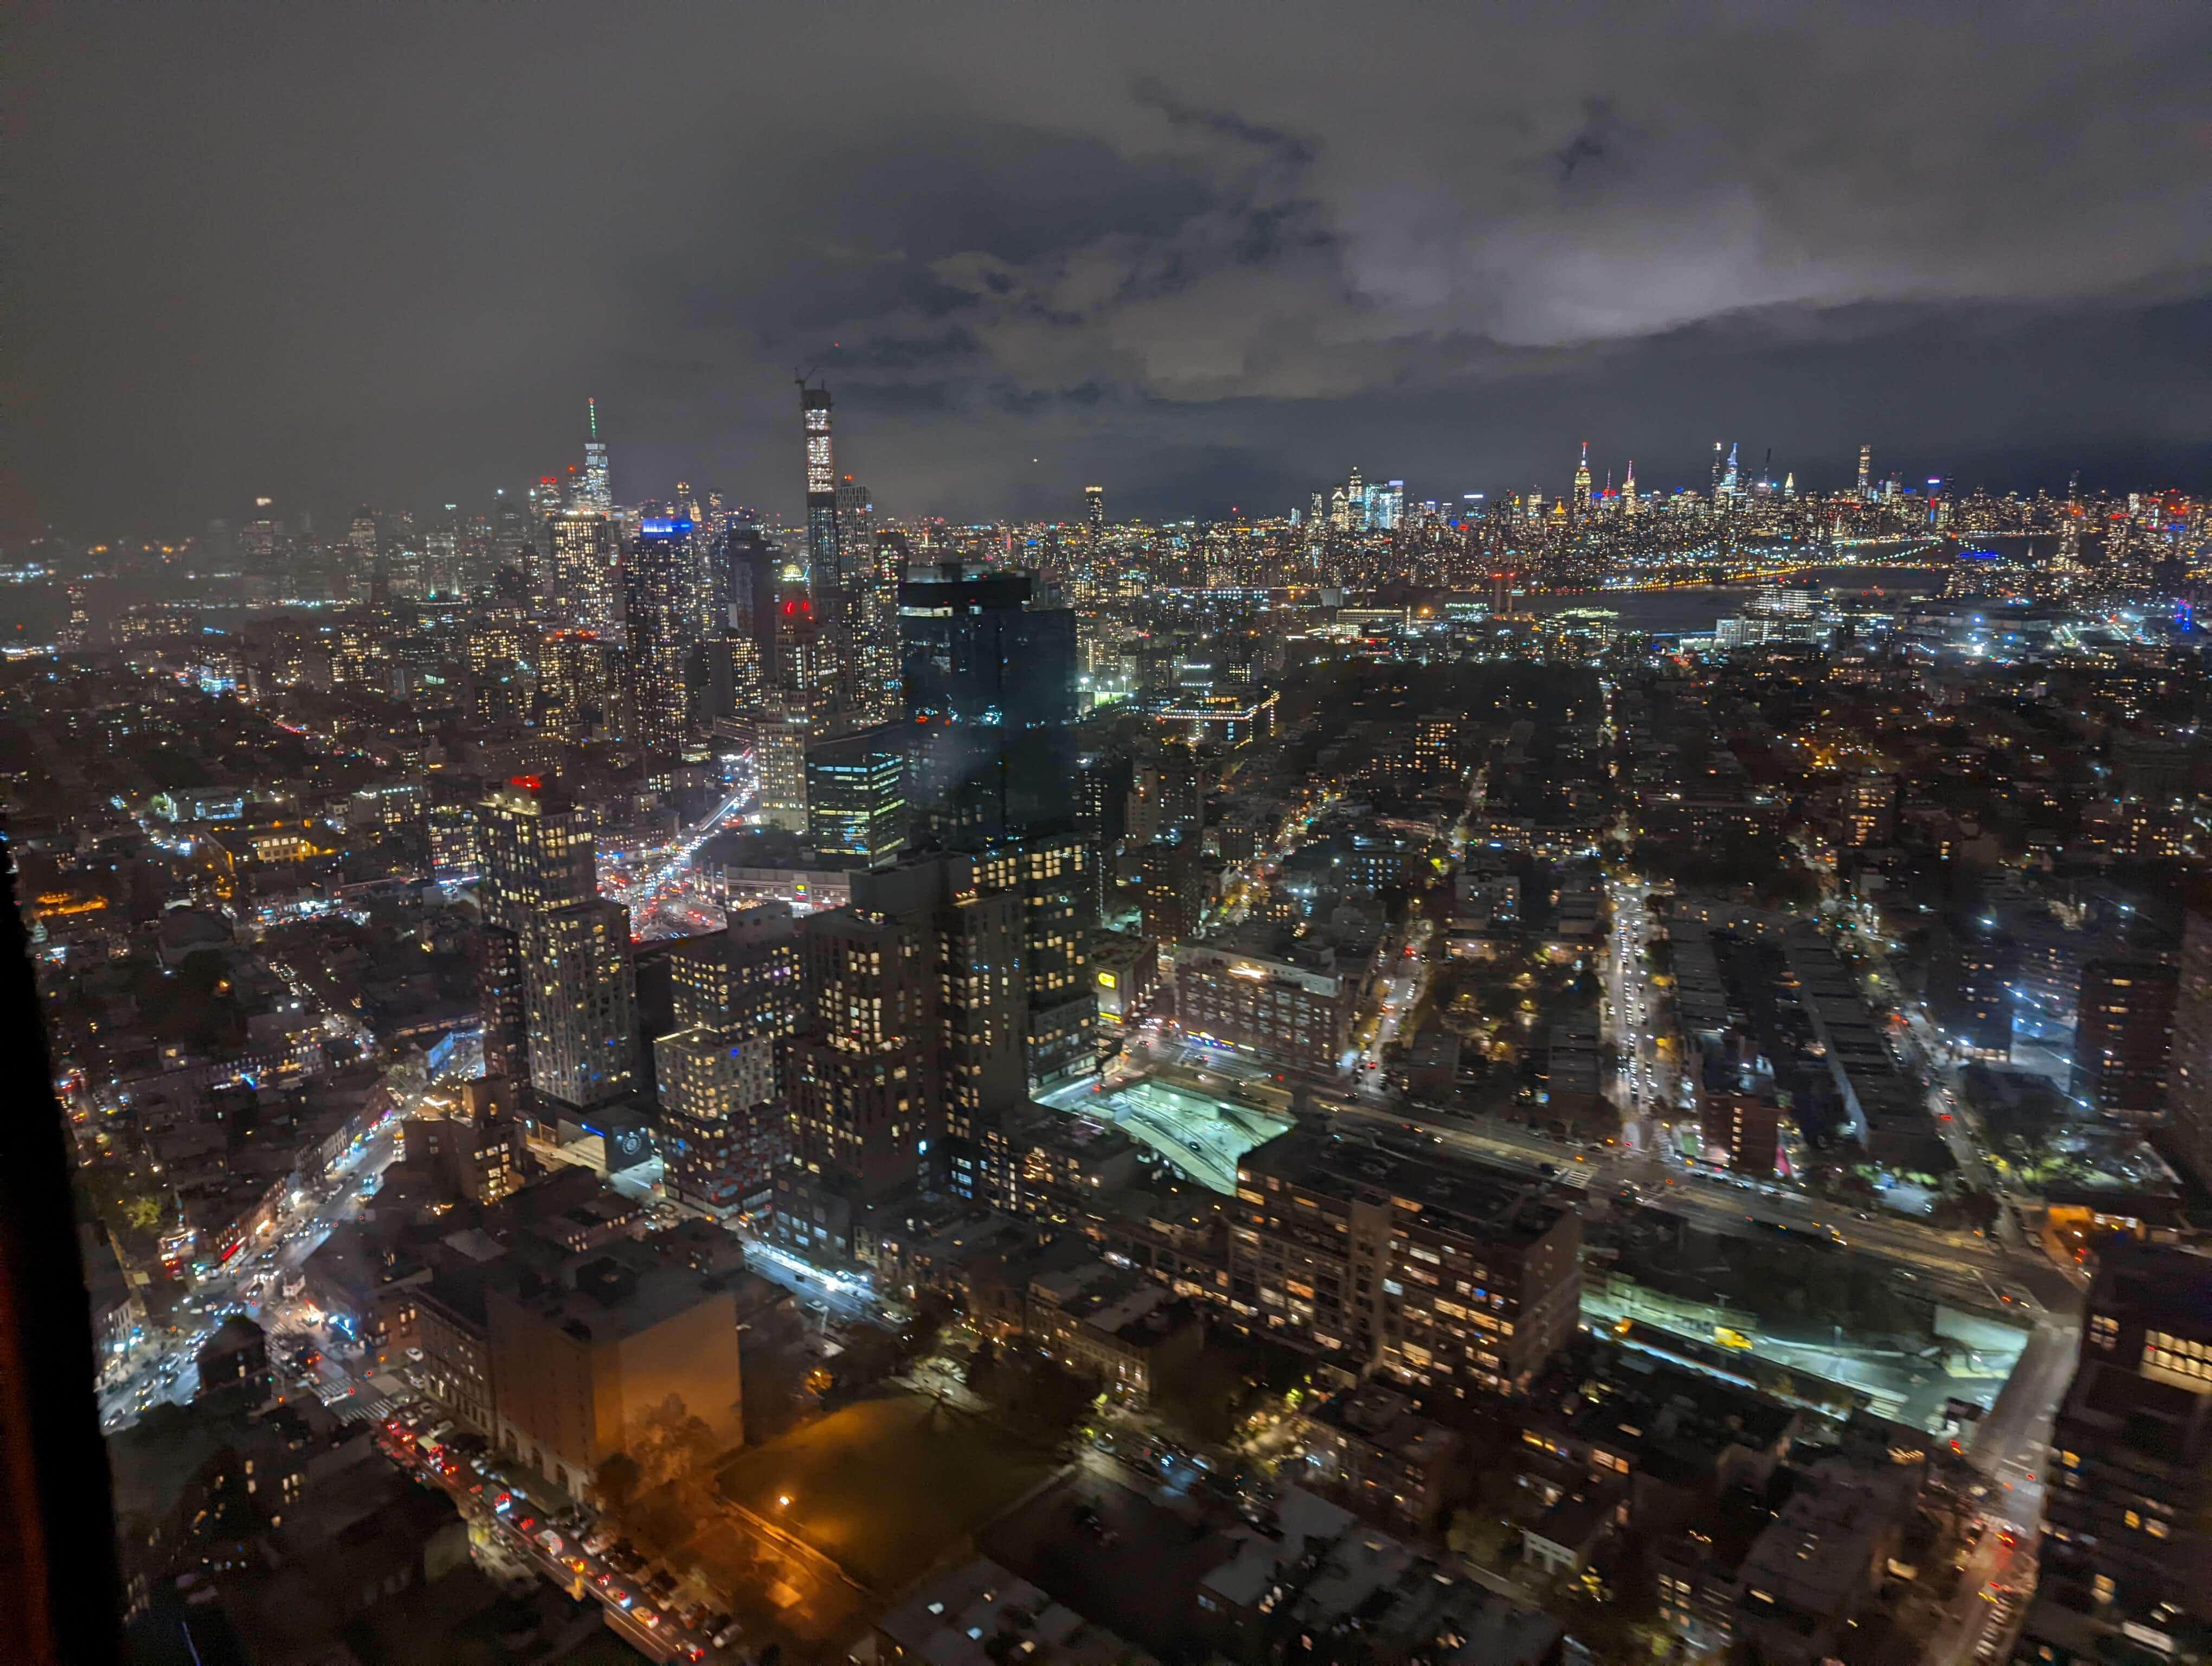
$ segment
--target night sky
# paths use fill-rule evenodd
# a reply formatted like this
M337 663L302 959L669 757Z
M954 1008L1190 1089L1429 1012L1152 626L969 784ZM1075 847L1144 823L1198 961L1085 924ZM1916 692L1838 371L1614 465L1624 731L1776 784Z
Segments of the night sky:
M1073 516L1093 481L1118 514L1277 514L1355 465L1422 497L1565 488L1582 439L1601 479L1632 457L1645 489L1701 481L1716 437L1814 487L1846 483L1866 440L1881 473L2008 485L2212 485L2212 14L2198 5L1419 7L1254 4L638 8L595 2L455 15L380 7L57 6L15 21L4 58L13 153L7 528L188 530L264 492L324 514L489 499L580 459L585 395L597 394L623 501L668 495L679 477L789 517L800 505L795 367L818 363L836 393L841 460L892 514Z

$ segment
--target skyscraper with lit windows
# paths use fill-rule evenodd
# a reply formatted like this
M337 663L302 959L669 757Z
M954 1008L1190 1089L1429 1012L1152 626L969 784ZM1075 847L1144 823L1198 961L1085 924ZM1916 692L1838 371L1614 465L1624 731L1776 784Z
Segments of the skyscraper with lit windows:
M636 739L647 752L666 756L680 752L689 731L689 702L684 672L695 611L691 595L697 567L690 547L695 528L689 520L649 517L641 521L639 536L629 545L624 571L629 673L633 680Z
M552 513L545 521L547 552L540 574L543 600L566 624L589 630L610 629L616 620L615 586L617 567L616 525L607 514L595 509L581 508Z
M526 1046L532 1088L539 1095L579 1111L607 1103L629 1091L635 1080L636 997L628 910L617 903L595 897L588 901L532 912L522 934Z
M634 1074L635 993L626 909L597 896L595 835L589 815L536 776L521 776L495 790L480 808L483 873L478 895L485 918L485 942L479 987L487 1074L528 1077L534 1090L574 1108L599 1104L628 1088Z
M802 415L805 465L805 488L808 576L817 593L826 586L843 584L846 576L839 545L838 495L832 435L832 397L828 388L801 386Z
M585 465L583 479L578 496L579 506L610 514L613 508L608 448L598 435L595 398L587 398L587 435L585 448Z
M871 1203L914 1183L930 1171L933 1141L975 1143L1026 1101L1022 1001L1022 898L1017 891L983 892L968 858L914 857L887 869L854 873L850 907L810 916L799 925L803 1004L799 1032L784 1056L795 1157L812 1183Z
M906 844L908 819L904 785L906 761L902 726L881 725L814 744L805 754L805 806L810 842L822 855L843 866L885 866L896 860Z

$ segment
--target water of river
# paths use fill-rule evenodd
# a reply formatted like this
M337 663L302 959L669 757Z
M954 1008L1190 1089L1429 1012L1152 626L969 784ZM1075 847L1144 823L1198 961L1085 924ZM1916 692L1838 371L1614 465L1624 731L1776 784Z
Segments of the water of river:
M1700 634L1711 631L1717 618L1740 611L1759 587L1712 585L1661 590L1540 594L1522 599L1519 605L1546 617L1568 608L1599 608L1617 613L1620 629L1658 634ZM1782 582L1784 587L1808 590L1826 598L1863 594L1872 597L1905 597L1935 593L1942 586L1943 572L1934 569L1840 567L1795 574Z

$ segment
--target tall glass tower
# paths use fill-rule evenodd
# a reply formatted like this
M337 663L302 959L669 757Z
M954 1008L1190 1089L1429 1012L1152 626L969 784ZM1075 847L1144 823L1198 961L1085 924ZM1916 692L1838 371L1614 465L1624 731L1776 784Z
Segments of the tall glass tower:
M585 449L585 468L580 504L605 514L613 508L608 448L597 434L595 398L587 398L587 436Z

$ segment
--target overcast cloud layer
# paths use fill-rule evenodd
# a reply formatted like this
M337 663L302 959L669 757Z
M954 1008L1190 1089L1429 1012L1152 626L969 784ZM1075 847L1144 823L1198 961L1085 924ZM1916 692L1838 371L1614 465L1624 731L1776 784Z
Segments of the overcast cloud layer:
M1354 465L1425 496L1563 487L1582 438L1601 471L1634 458L1647 488L1699 478L1716 436L1818 484L1844 480L1867 440L1882 471L2033 485L2080 466L2110 483L2207 485L2212 369L2212 27L2201 6L1409 8L1220 4L673 9L554 4L459 16L397 8L54 9L15 28L5 64L15 152L9 520L82 528L186 526L264 491L319 509L485 500L577 459L583 397L597 394L624 499L668 494L679 477L789 514L799 502L793 368L819 363L837 395L841 459L894 514L1070 514L1091 481L1129 514L1276 513Z

